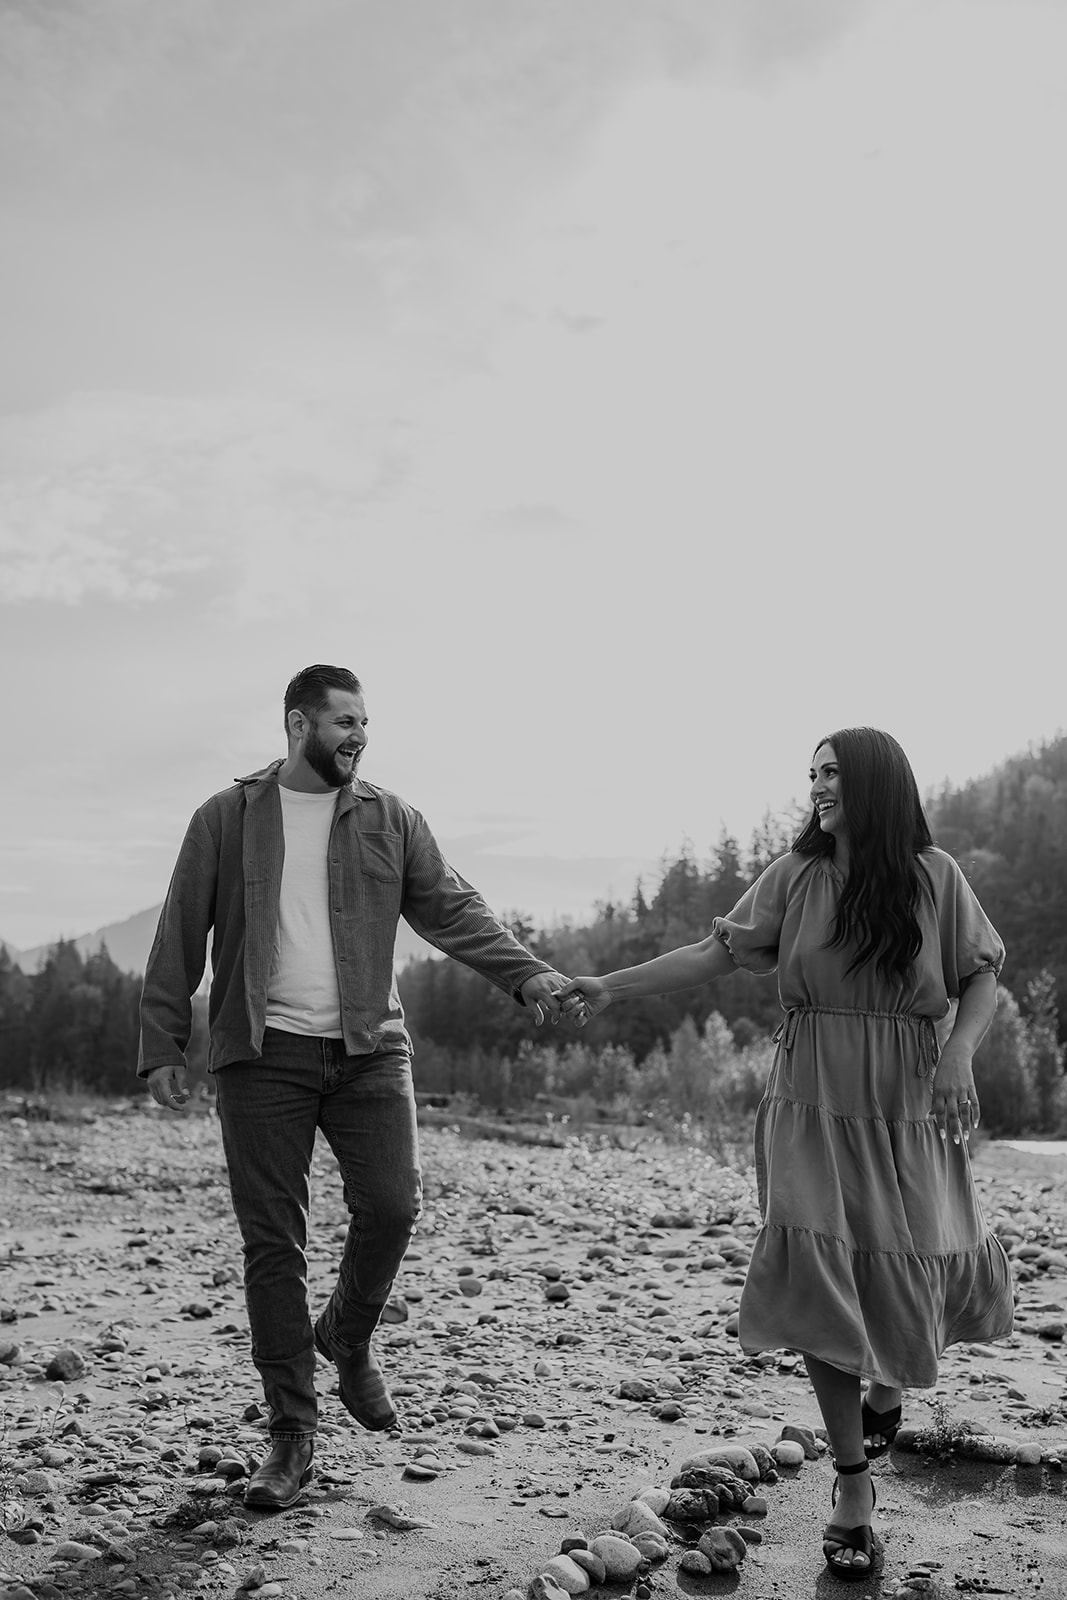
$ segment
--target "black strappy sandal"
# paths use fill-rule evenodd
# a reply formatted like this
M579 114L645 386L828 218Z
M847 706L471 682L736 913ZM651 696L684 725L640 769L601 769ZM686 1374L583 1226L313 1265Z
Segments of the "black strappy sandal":
M889 1453L901 1425L902 1409L900 1405L884 1413L875 1412L864 1399L861 1406L861 1417L864 1440L874 1435L881 1435L883 1442L879 1445L865 1445L865 1454L870 1461Z
M855 1582L869 1579L874 1575L875 1561L874 1533L869 1523L846 1528L832 1522L823 1531L823 1552L826 1565L831 1574L840 1581ZM863 1462L849 1465L834 1464L838 1475L851 1475L870 1470L870 1462L865 1458ZM866 1565L858 1565L854 1562L844 1565L832 1559L833 1554L846 1550L866 1557ZM838 1479L835 1478L832 1493L832 1505L836 1506L838 1494ZM876 1504L876 1491L872 1488Z

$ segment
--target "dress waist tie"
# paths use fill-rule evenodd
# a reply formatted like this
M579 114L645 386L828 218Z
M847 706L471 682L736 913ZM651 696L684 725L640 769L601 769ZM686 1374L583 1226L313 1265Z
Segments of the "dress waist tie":
M773 1042L780 1045L787 1055L792 1049L800 1017L821 1015L870 1018L905 1022L917 1029L919 1049L918 1077L932 1077L941 1054L934 1021L931 1017L903 1011L895 1012L828 1006L797 1006L788 1009L784 1018L773 1036Z

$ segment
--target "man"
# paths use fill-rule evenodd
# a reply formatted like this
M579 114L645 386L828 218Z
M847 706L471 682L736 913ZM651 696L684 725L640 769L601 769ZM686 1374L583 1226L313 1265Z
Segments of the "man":
M213 932L209 1056L234 1209L242 1235L252 1351L270 1413L271 1451L250 1479L245 1504L278 1509L292 1505L310 1480L317 1418L316 1350L337 1365L340 1399L360 1424L375 1431L395 1425L396 1413L370 1342L420 1211L421 1190L410 1050L392 964L399 916L427 940L472 968L537 1014L558 1021L560 975L528 952L445 860L422 816L399 797L357 778L369 725L360 682L346 669L317 664L295 675L283 701L289 755L215 795L194 814L182 845L147 966L142 997L139 1071L159 1105L175 1109L187 1100L191 999L202 979L208 934ZM333 1294L312 1328L308 1308L306 1251L310 1167L317 1128L321 1128L338 1160L351 1219Z

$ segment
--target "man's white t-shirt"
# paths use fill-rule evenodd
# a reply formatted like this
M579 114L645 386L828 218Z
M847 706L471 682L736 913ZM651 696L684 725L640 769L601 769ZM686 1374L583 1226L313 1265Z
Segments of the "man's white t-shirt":
M308 793L278 786L283 820L284 851L278 923L267 995L266 1025L295 1034L342 1038L339 994L330 925L328 867L328 843L336 802L336 792Z

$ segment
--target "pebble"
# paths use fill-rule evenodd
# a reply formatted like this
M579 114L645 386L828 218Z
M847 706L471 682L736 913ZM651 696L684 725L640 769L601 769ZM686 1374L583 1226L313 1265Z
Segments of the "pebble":
M182 1306L179 1311L181 1315L194 1320L200 1320L210 1318L213 1314L210 1306L203 1302L194 1301Z
M719 1503L717 1493L701 1488L679 1488L672 1493L664 1513L672 1522L700 1523L711 1519L718 1515Z
M617 1534L601 1534L591 1541L591 1550L604 1564L606 1579L611 1582L627 1582L635 1576L643 1560L640 1551L628 1540Z
M678 1470L680 1474L686 1472L688 1468L715 1465L726 1466L739 1477L754 1482L760 1481L760 1471L754 1455L747 1447L740 1445L723 1445L700 1452L685 1459Z
M779 1442L792 1442L798 1444L802 1447L805 1460L818 1460L821 1454L814 1432L808 1427L788 1423L782 1426L779 1436Z
M381 1521L399 1531L413 1531L432 1528L434 1525L431 1521L408 1513L399 1507L384 1503L370 1507L365 1514L368 1519Z
M701 1536L697 1547L699 1551L708 1557L714 1571L733 1571L743 1562L747 1553L747 1546L745 1541L735 1529L727 1527L710 1528Z
M591 1586L590 1575L568 1555L560 1554L551 1558L542 1570L543 1574L549 1577L570 1596L585 1593Z
M55 1557L60 1560L77 1562L101 1558L104 1552L92 1545L87 1544L72 1540L66 1540L57 1545L54 1552Z
M76 1381L85 1375L87 1365L84 1357L77 1351L69 1347L59 1347L45 1366L45 1376L51 1380L70 1382Z
M1014 1440L995 1436L972 1437L965 1441L960 1452L973 1459L997 1463L1014 1463L1017 1457L1018 1445Z
M635 1501L641 1501L650 1508L657 1516L661 1517L671 1499L670 1491L661 1487L652 1485L641 1489L634 1497Z
M669 1531L666 1525L644 1500L634 1499L613 1518L612 1526L628 1538L645 1533L652 1533L665 1540L669 1538Z
M60 1488L60 1478L53 1472L38 1469L28 1471L18 1476L15 1481L15 1486L19 1493L29 1498L43 1498L56 1495Z
M563 1588L547 1573L542 1573L532 1580L527 1591L528 1600L567 1600L567 1591Z
M657 1393L657 1386L646 1378L639 1377L624 1378L619 1384L616 1393L621 1398L639 1401L648 1401L654 1399Z
M666 1560L670 1552L670 1547L666 1537L661 1537L650 1531L628 1535L634 1545L647 1560L654 1562Z
M584 1548L572 1548L566 1552L575 1563L588 1573L591 1583L595 1585L603 1584L606 1580L606 1568L602 1559L590 1549Z

